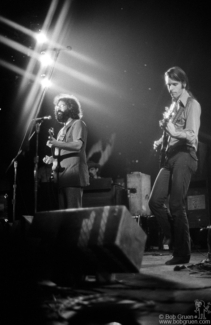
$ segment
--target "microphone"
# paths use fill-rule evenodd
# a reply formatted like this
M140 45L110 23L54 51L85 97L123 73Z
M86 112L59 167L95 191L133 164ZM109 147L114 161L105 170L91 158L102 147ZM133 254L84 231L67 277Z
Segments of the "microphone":
M49 50L56 51L68 51L72 50L72 47L68 45L69 46L63 47L57 47L59 48L56 47Z
M50 116L43 116L45 117L41 117L33 119L33 121L45 120L49 120L53 118Z

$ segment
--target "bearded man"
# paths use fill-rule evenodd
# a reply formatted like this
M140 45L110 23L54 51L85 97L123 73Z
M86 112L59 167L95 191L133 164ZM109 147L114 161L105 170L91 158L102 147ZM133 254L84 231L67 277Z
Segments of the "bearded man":
M55 117L57 121L63 125L62 129L60 130L56 139L51 135L46 145L52 148L52 156L45 156L43 160L46 164L53 164L52 168L54 175L54 180L57 182L58 191L59 209L78 208L82 207L83 188L89 184L89 176L86 158L87 128L85 123L81 119L83 116L80 103L77 98L71 95L65 94L64 95L55 96L54 102L55 110Z

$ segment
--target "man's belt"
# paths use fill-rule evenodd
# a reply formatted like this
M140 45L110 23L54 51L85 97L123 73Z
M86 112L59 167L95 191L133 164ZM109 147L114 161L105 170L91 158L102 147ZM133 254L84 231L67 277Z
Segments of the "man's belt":
M191 146L183 145L178 146L180 145L176 146L171 146L167 149L166 153L167 157L175 154L179 152L187 152L191 153L192 152L196 152L195 148Z

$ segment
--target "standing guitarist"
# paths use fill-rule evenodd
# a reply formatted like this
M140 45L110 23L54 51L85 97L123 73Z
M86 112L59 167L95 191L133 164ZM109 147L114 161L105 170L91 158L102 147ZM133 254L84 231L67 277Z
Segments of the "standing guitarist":
M86 160L87 126L81 119L82 115L81 105L76 97L64 94L66 95L58 95L54 100L55 110L55 117L57 121L63 125L62 129L58 132L57 140L51 135L46 145L52 148L53 154L51 157L47 156L44 157L43 161L48 164L53 164L54 179L56 180L58 188L59 208L61 209L74 208L78 208L82 207L82 201L83 187L89 185L89 179L88 168Z
M169 93L172 99L172 104L168 111L164 115L164 120L160 122L163 132L163 137L154 143L154 149L161 145L162 149L162 165L151 192L149 202L149 206L152 212L156 217L164 235L164 244L173 244L173 257L164 264L171 265L189 263L191 253L189 227L187 218L185 200L192 175L197 169L198 162L196 154L198 143L198 135L200 124L201 107L189 90L189 85L186 73L180 67L172 67L165 74L165 82ZM166 206L166 204L168 198L169 212ZM169 119L165 116L169 114Z

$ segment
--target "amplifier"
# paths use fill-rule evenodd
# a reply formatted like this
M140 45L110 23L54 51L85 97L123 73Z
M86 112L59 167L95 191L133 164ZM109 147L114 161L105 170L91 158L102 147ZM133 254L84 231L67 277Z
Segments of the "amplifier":
M106 191L107 190L111 190L112 186L112 178L99 178L95 179L90 178L90 185L85 187L84 190L84 192L89 192L98 190L102 190Z
M129 210L130 212L133 216L138 215L143 216L147 216L151 215L151 213L148 204L149 197L151 190L151 179L150 175L147 175L140 172L134 172L130 174L127 174L127 187L129 194L128 193L129 201Z
M210 223L209 211L209 207L208 190L206 186L202 186L204 187L190 187L188 191L187 198L187 214L190 228L200 228L207 227Z
M117 185L113 184L112 179L110 178L100 178L98 179L90 179L90 185L84 188L83 197L83 207L97 207L109 205L109 206L116 205L124 205L128 208L128 204L127 191L121 187Z

